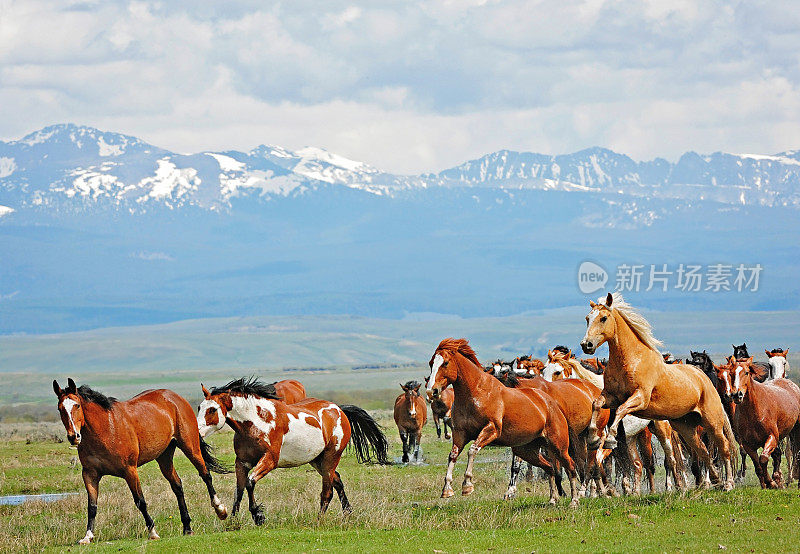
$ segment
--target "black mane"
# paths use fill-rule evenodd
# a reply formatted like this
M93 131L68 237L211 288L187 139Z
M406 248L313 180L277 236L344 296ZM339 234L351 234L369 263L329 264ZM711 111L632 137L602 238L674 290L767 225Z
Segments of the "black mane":
M504 370L500 374L495 376L505 387L510 388L515 388L519 387L520 383L519 379L516 374L512 371Z
M403 390L408 390L412 392L416 392L418 396L420 392L414 390L416 389L416 388L421 386L421 383L415 380L411 380L402 385Z
M571 355L571 350L567 347L563 345L558 345L553 348L553 352L554 351L560 352L566 355Z
M783 353L783 349L779 348L775 348L770 351L772 353L778 353L782 354Z
M84 400L88 402L94 403L106 410L110 410L117 399L113 397L109 397L99 392L94 390L87 385L81 385L77 390L77 394Z
M279 400L283 399L277 393L274 384L267 384L261 381L255 376L244 377L231 381L220 387L214 387L211 391L211 395L226 393L236 393L257 396L266 399L272 399Z
M526 356L521 356L519 359L519 361L530 361L531 359L531 355L524 355Z

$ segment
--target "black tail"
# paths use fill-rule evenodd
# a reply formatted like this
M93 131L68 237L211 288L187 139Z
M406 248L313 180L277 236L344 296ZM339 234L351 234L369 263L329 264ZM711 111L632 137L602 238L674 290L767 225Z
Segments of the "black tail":
M221 474L231 473L232 471L229 467L225 465L217 458L213 455L213 447L207 443L201 438L200 441L200 448L203 460L204 460L206 467L209 471Z
M388 454L388 442L379 425L365 410L353 405L341 405L340 407L347 417L351 426L351 444L355 447L358 463L372 462L372 454L373 452L378 464L389 465Z

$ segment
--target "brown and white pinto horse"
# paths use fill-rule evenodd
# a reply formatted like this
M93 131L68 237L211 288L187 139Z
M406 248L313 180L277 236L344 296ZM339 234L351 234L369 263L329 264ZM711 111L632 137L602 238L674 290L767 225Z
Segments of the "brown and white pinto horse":
M516 368L515 373L527 377L533 377L540 376L545 364L540 360L536 358L533 358L529 355L516 358Z
M70 377L67 389L62 389L54 379L53 389L58 399L58 409L70 443L77 447L82 467L82 475L88 498L88 520L86 534L79 544L89 544L94 537L99 483L103 476L112 475L125 479L133 496L135 504L142 514L151 540L159 538L147 509L139 479L137 468L153 460L157 461L163 475L169 481L178 503L184 534L192 534L191 521L185 501L181 480L173 465L173 456L176 448L180 449L195 467L206 485L217 516L221 519L227 518L227 510L217 497L209 470L221 473L229 472L212 455L210 447L201 439L192 408L184 398L166 389L146 391L127 401L119 401L93 390L85 384L78 388Z
M451 438L448 426L452 431L452 407L454 399L453 388L449 387L442 391L427 391L427 398L431 406L432 415L438 438L441 439L442 427L444 430L444 437L447 441Z
M282 380L273 383L276 393L285 403L292 404L303 400L307 397L305 388L298 380Z
M237 488L232 514L237 512L244 490L248 492L250 512L256 525L264 524L265 517L254 497L254 485L275 468L294 467L309 463L322 476L322 491L320 497L320 513L324 513L328 507L335 488L345 512L351 510L340 476L336 470L343 452L351 439L359 462L370 461L370 446L380 464L388 464L387 455L388 443L376 422L362 409L354 406L340 406L327 401L309 398L293 404L287 404L279 399L274 386L265 384L253 377L249 379L241 378L210 391L202 385L204 399L200 405L197 420L201 436L206 436L222 428L226 423L234 430Z
M609 344L609 361L605 372L603 394L595 404L595 413L606 406L616 412L609 431L612 446L616 446L615 437L619 422L626 416L631 414L648 419L667 419L708 469L712 482L718 485L720 477L701 438L700 424L716 446L725 464L726 480L723 486L727 491L733 487L735 458L731 459L731 448L734 443L733 432L718 395L709 379L696 367L680 363L667 365L658 350L661 343L653 337L650 324L617 294L608 293L605 304L590 302L591 310L586 318L587 330L581 344L585 353L592 355L603 342ZM595 431L593 440L600 441Z
M460 452L468 442L474 441L469 450L462 491L463 495L471 494L475 488L472 482L475 456L486 445L510 446L514 455L547 471L550 483L550 503L555 504L558 498L553 467L541 453L542 447L549 451L552 459L560 462L569 475L572 500L570 506L578 505L577 476L574 462L569 454L569 430L566 419L555 401L548 395L537 389L521 389L507 388L494 378L486 374L466 339L450 339L441 340L429 363L431 370L427 385L428 390L443 390L452 384L455 396L453 407L453 443L442 493L443 498L452 497L453 470Z
M776 348L770 351L765 349L765 352L768 357L768 363L770 367L770 379L785 378L790 368L787 359L789 349Z
M397 397L394 406L394 419L398 428L403 448L402 463L408 463L412 453L415 462L419 462L419 453L422 431L427 421L427 404L420 394L419 389L422 384L416 381L411 381L400 385L403 393Z
M789 437L789 446L787 456L794 475L790 475L789 481L800 476L800 467L797 463L797 452L800 447L800 388L790 380L781 378L770 380L763 384L753 378L752 357L745 360L730 360L728 366L721 368L720 374L728 395L735 403L734 423L741 444L753 462L762 488L781 488L785 485L782 480L780 442ZM771 478L766 467L771 456L773 461L773 472ZM733 383L729 376L733 373ZM757 451L762 448L760 456Z

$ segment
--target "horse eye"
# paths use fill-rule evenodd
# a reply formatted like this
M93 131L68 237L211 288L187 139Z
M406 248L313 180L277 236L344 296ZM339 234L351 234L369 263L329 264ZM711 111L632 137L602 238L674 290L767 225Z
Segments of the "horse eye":
M214 407L212 407L208 409L209 413L214 413L216 412L216 408Z
M601 323L605 322L607 319L607 317L606 316L602 316L600 322L601 320Z

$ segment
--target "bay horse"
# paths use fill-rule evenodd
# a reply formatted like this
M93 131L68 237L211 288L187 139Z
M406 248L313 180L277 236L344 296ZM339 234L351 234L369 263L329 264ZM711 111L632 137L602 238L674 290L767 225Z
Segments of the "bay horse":
M276 393L285 403L292 404L303 400L307 397L305 388L298 380L282 380L273 383Z
M768 357L768 361L770 368L770 379L782 378L786 378L787 373L790 369L787 359L789 349L776 348L771 350L765 350L765 352Z
M442 391L427 391L427 397L430 404L438 439L441 439L442 427L444 430L444 437L447 441L451 438L448 425L452 431L452 407L454 399L454 393L452 388L448 387Z
M548 449L552 460L558 461L569 475L571 492L571 508L578 505L576 464L569 455L569 430L566 418L557 404L548 394L536 389L519 389L507 388L494 378L484 372L474 352L466 339L447 338L441 341L434 352L429 363L431 370L427 383L427 391L442 390L452 384L455 397L452 413L453 425L453 444L449 457L442 498L453 497L452 483L454 467L459 454L468 442L474 441L469 450L462 491L462 495L471 494L475 489L472 481L475 456L484 447L490 445L511 447L513 454L545 470L550 481L550 504L556 504L558 496L555 485L555 474L553 466L542 454L542 448Z
M399 385L404 392L396 398L394 406L394 419L398 428L403 448L402 463L408 463L412 452L415 463L419 461L419 453L422 431L427 421L427 404L418 391L422 384L416 381L410 381Z
M648 419L667 420L706 467L714 484L720 484L720 476L701 437L701 429L706 432L722 457L725 465L726 477L723 487L726 491L733 488L735 458L731 459L731 447L734 442L733 430L718 395L709 379L694 366L680 363L667 366L658 350L661 344L652 334L650 323L625 302L619 293L609 293L604 301L590 302L591 311L586 317L587 331L580 344L586 354L593 354L601 344L608 342L609 358L602 395L595 404L595 414L602 408L610 408L615 414L606 442L615 447L618 425L624 417L631 414ZM593 441L602 440L595 430Z
M213 455L209 446L202 440L192 408L184 398L167 389L145 391L127 401L118 401L84 385L78 387L70 377L67 388L63 390L55 379L52 387L58 399L58 409L70 443L77 448L88 498L88 520L86 534L78 543L89 544L94 537L99 485L102 476L109 475L123 478L129 486L136 506L144 518L150 539L159 539L154 523L148 512L140 482L137 468L155 459L163 475L169 482L178 503L184 534L192 534L191 521L186 504L181 480L174 468L173 457L176 448L180 449L195 467L206 485L213 506L220 520L227 518L227 509L220 501L215 491L209 470L219 473L229 472Z
M274 386L252 377L237 379L210 391L201 384L204 398L199 407L197 421L201 436L205 437L220 429L227 423L234 431L235 468L237 485L232 514L237 512L245 489L248 493L249 509L256 525L261 525L266 521L262 508L255 502L254 489L256 483L274 469L310 464L322 477L322 491L320 497L320 515L328 509L335 488L345 512L352 511L341 478L336 470L343 452L352 438L358 463L371 462L371 451L380 464L388 464L387 453L388 443L375 420L365 411L355 406L340 405L310 397L293 404L288 404L279 399Z
M789 437L789 445L787 456L792 473L789 479L800 477L800 467L797 463L797 451L800 446L800 387L788 379L778 378L762 384L753 378L752 357L744 360L731 360L725 369L730 369L733 375L733 383L726 373L725 380L726 392L736 404L734 422L741 444L753 462L762 488L782 488L781 457L780 442ZM769 476L767 464L771 456L773 463L773 474ZM757 451L762 448L760 456Z

